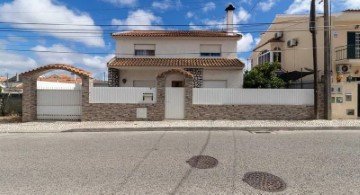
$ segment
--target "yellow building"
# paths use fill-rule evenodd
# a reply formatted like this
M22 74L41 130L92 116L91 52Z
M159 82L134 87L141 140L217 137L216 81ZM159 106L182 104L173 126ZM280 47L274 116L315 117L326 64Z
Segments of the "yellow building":
M349 119L347 118L357 119L360 115L360 78L360 10L348 10L331 15L331 21L332 31L331 35L332 65L332 110L334 119ZM250 57L251 66L253 67L264 62L280 62L282 72L289 72L298 71L302 74L313 71L312 38L309 29L309 15L277 15L276 17L266 32L262 33L260 42L258 43ZM317 24L318 69L319 73L317 78L319 82L323 82L324 68L324 21L323 16L318 15L316 19ZM313 74L304 77L296 81L291 81L290 88L312 88L314 79Z

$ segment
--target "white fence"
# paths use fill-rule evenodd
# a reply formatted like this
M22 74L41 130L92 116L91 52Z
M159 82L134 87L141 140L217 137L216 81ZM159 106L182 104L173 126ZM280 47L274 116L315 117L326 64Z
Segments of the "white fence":
M60 89L62 90L37 89L37 119L54 120L76 120L80 119L81 115L81 90L66 90Z
M211 88L193 88L193 104L210 105L314 105L314 94L312 89L246 89L224 88L219 89Z
M90 88L90 103L125 103L129 104L148 103L156 103L156 88L147 88L127 87L94 87Z

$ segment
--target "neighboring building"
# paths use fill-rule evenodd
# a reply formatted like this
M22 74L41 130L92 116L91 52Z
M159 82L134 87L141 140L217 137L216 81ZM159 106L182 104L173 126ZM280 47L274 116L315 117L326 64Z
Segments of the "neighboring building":
M199 31L155 30L141 30L113 33L112 36L116 41L116 56L112 60L108 62L109 74L109 86L114 87L156 87L156 76L170 69L181 69L189 72L194 75L194 87L217 88L241 88L243 84L243 69L244 65L237 57L237 41L241 40L241 35L234 32L233 27L233 13L235 8L231 5L226 8L227 16L227 31ZM184 87L184 78L178 75L175 75L166 81L166 87Z
M331 15L332 32L331 36L332 42L332 85L333 91L332 98L333 102L332 107L334 118L358 118L360 114L360 88L358 84L360 81L360 10L348 10ZM252 67L265 62L272 62L277 61L281 63L281 68L283 72L293 72L291 71L308 72L313 70L312 45L311 33L309 31L309 15L277 15L272 24L265 33L261 34L261 40L253 51L250 57ZM324 21L322 15L316 18L317 25L318 67L319 74L318 81L322 82L324 73L324 34L323 27ZM298 83L297 88L301 85L305 88L313 87L313 75L308 75L293 83Z

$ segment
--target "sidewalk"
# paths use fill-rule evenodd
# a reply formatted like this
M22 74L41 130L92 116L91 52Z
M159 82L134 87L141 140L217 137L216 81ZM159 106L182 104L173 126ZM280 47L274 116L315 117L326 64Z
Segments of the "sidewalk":
M252 120L230 121L226 120L208 121L171 120L165 121L137 121L127 122L123 121L111 122L85 122L51 121L42 121L22 123L0 123L0 133L49 133L72 132L96 132L119 131L156 131L163 130L167 131L176 130L234 130L257 131L295 130L340 130L344 129L349 130L360 130L360 120L332 120L334 121L320 120L292 121L258 120Z

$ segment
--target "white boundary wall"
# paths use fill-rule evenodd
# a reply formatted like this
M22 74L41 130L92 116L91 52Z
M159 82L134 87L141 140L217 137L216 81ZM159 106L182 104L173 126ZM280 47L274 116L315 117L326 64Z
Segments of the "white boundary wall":
M313 89L247 89L225 88L193 88L193 104L208 105L314 105L314 100Z
M81 89L81 84L71 83L52 82L41 81L37 81L37 89L58 89L73 90L77 90Z
M122 87L91 87L90 90L90 103L125 103L129 104L150 103L156 103L156 88L152 88ZM145 101L144 98L144 94L148 94L151 95L151 93L153 98L151 101L150 96L145 96Z

